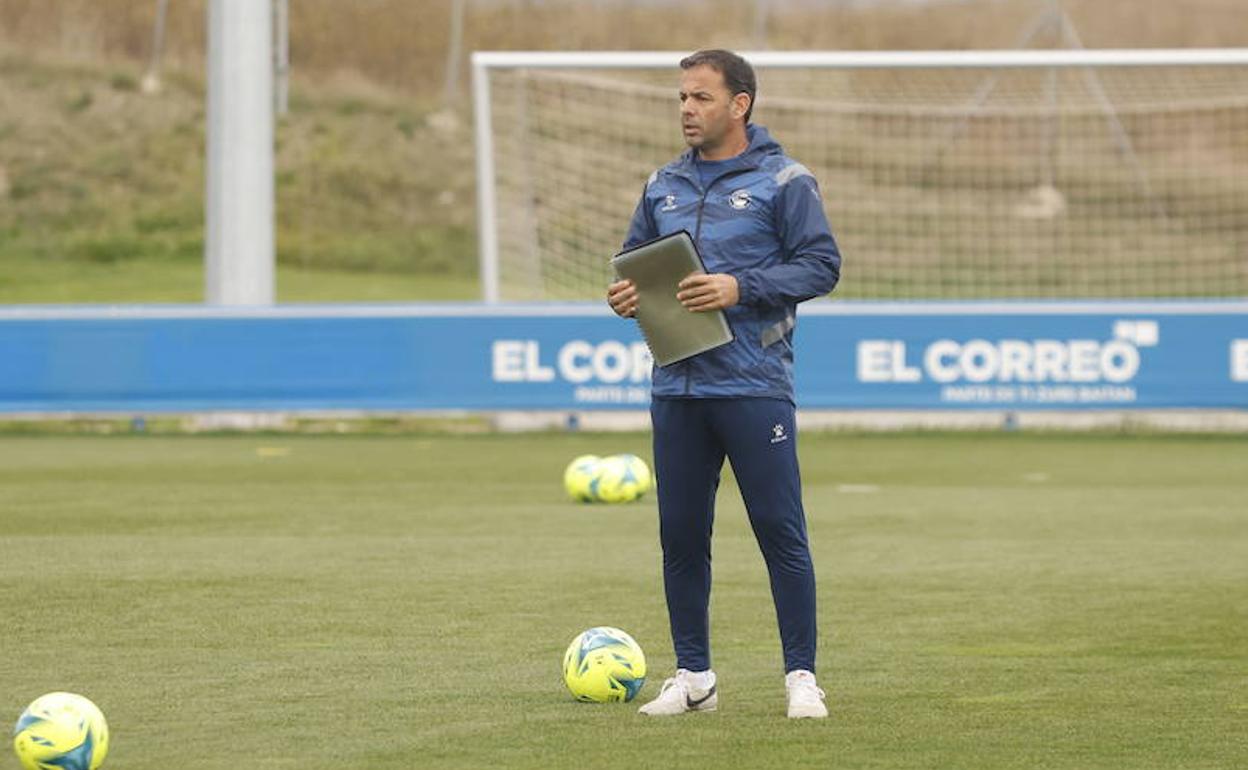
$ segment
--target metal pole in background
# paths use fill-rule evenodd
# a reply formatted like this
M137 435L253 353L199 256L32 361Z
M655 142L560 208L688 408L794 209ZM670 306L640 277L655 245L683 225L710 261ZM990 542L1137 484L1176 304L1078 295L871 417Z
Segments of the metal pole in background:
M153 31L152 52L148 68L141 81L141 90L145 93L151 94L158 93L161 88L160 70L165 38L167 12L169 0L158 0L155 21Z
M208 67L205 262L206 301L211 304L234 305L271 305L274 301L274 163L273 16L271 4L247 0L210 0L208 7Z
M278 116L284 116L288 113L289 105L289 73L290 69L289 46L289 0L274 0L275 46L275 70L276 112Z
M472 64L476 169L479 264L483 301L493 305L500 302L499 247L496 214L496 183L495 176L489 70L480 54L474 54Z
M767 48L769 5L769 0L755 0L754 28L753 29L753 45L756 50L762 50Z
M445 69L444 94L444 105L450 107L454 102L459 92L459 72L461 64L462 54L463 22L465 0L451 0L450 27L448 38L448 45Z

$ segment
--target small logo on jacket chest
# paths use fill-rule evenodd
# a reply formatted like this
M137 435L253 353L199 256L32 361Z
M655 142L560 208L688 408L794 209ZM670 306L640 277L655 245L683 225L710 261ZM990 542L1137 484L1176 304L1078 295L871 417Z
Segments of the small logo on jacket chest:
M742 210L750 206L751 198L750 192L744 188L733 191L730 195L728 200L731 207L737 210Z
M667 194L664 199L663 204L659 211L667 212L674 211L677 207L675 195Z

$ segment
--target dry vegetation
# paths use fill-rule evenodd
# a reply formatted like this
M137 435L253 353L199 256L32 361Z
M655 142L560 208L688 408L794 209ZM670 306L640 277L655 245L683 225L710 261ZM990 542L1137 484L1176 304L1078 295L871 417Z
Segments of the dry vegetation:
M747 48L756 45L754 0L689 0L667 4L578 0L466 0L464 50L582 49L687 49L715 45ZM291 0L291 54L297 72L308 78L343 71L420 96L437 96L444 80L451 0ZM1028 21L1050 6L1050 0L950 0L917 6L883 3L873 8L772 0L765 44L778 49L938 49L1011 47ZM144 63L149 57L156 0L3 0L0 4L0 36L25 50L52 51L87 58L126 58ZM1064 0L1062 4L1089 47L1175 47L1248 45L1248 4L1239 0ZM173 65L198 68L203 58L204 0L180 0L172 4L168 17L167 58Z

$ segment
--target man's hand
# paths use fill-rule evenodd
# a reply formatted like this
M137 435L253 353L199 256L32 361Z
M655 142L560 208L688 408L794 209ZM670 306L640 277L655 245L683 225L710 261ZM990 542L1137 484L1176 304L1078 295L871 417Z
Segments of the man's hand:
M625 318L633 318L636 314L638 303L638 295L635 286L631 280L622 280L611 283L608 288L608 303L616 314Z
M695 312L704 312L724 309L737 304L739 297L739 289L737 280L733 275L723 273L703 274L691 274L678 284L677 299L689 310Z

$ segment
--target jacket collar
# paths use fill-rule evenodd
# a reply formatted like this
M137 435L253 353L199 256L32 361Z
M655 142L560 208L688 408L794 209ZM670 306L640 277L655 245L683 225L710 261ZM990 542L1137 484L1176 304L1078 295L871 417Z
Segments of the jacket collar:
M726 163L724 173L756 169L760 164L765 156L783 153L782 148L770 135L767 129L763 126L752 123L746 126L746 134L749 143L745 151L731 159L736 163ZM687 148L676 162L676 170L683 176L700 183L700 179L696 166L696 151L692 148Z

